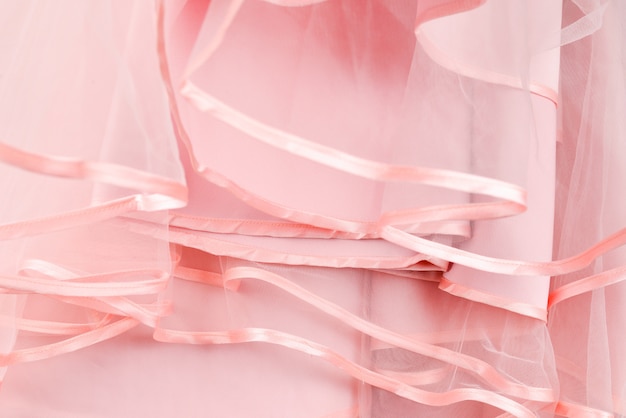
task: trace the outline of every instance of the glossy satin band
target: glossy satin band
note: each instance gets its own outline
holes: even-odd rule
[[[352,162],[351,170],[355,173],[375,180],[414,181],[502,198],[506,200],[487,203],[460,205],[445,205],[384,213],[379,222],[363,222],[335,218],[285,207],[252,194],[221,174],[199,164],[188,136],[184,129],[176,103],[176,96],[171,78],[164,41],[162,4],[159,2],[158,21],[158,47],[161,73],[170,101],[170,109],[176,134],[186,149],[194,169],[210,182],[229,191],[239,199],[253,207],[271,215],[298,223],[365,236],[376,234],[382,224],[414,224],[413,228],[402,228],[412,232],[420,233],[419,222],[470,220],[509,216],[525,211],[525,191],[517,186],[487,178],[444,170],[391,166],[358,158],[314,143],[295,137],[254,121],[227,108],[225,113],[229,119],[243,117],[253,129],[260,126],[260,131],[267,133],[263,138],[276,146],[283,147],[290,152],[296,150],[306,158],[310,157],[309,150],[318,156],[321,162],[343,170],[348,168],[341,159],[345,156]],[[197,88],[200,105],[206,96],[214,100]],[[468,231],[457,230],[463,237]],[[291,145],[294,138],[297,145]]]
[[[30,362],[45,359],[84,348],[114,337],[128,331],[138,325],[140,322],[132,318],[122,318],[101,327],[78,335],[59,342],[33,348],[19,349],[6,354],[0,354],[0,368],[14,364],[25,362]]]
[[[481,194],[505,200],[483,203],[470,203],[462,205],[440,205],[385,212],[377,222],[354,221],[334,218],[284,207],[279,204],[265,200],[240,187],[229,179],[206,167],[201,167],[194,156],[190,141],[186,138],[183,142],[187,147],[195,169],[209,181],[227,190],[249,205],[274,216],[300,223],[313,225],[317,227],[367,235],[375,234],[380,225],[412,225],[409,231],[426,234],[434,232],[426,225],[421,229],[422,223],[449,221],[462,221],[499,218],[521,213],[526,210],[526,195],[524,189],[514,185],[489,178],[447,170],[418,167],[390,165],[357,157],[347,153],[303,139],[258,122],[221,103],[192,85],[187,83],[186,88],[192,91],[183,92],[200,110],[211,111],[212,115],[255,138],[275,147],[302,157],[347,173],[378,181],[397,181],[417,183],[470,193]],[[468,233],[465,231],[458,231],[461,236]],[[176,125],[183,126],[179,120]]]
[[[454,389],[447,392],[435,393],[416,388],[388,376],[380,374],[358,365],[324,346],[306,339],[275,330],[256,328],[247,328],[227,331],[205,332],[192,332],[169,330],[157,328],[154,333],[154,338],[159,341],[174,343],[197,344],[235,344],[257,342],[262,342],[286,347],[325,360],[357,379],[371,385],[391,392],[397,395],[416,402],[433,406],[442,406],[470,400],[488,404],[511,413],[515,416],[533,418],[534,414],[519,403],[495,393],[479,389],[468,388]]]
[[[525,211],[525,206],[510,201],[498,201],[490,203],[471,203],[463,205],[441,205],[388,212],[383,214],[378,222],[341,219],[312,212],[290,208],[267,200],[246,190],[217,172],[205,167],[197,167],[199,173],[208,181],[227,190],[233,195],[250,206],[273,216],[301,224],[311,225],[317,228],[338,231],[347,234],[351,239],[372,238],[380,237],[379,230],[382,225],[399,223],[399,229],[409,232],[422,233],[432,232],[429,224],[423,223],[441,222],[446,228],[450,228],[450,221],[454,222],[483,219],[491,219],[495,217],[504,217]],[[453,225],[453,232],[463,236],[468,233],[467,226],[457,230]],[[408,223],[413,223],[408,227],[404,227]]]
[[[533,305],[518,302],[476,290],[449,280],[443,276],[440,282],[439,288],[444,291],[453,295],[503,309],[546,322],[547,320],[547,310]]]
[[[494,197],[525,205],[525,190],[518,186],[491,178],[449,170],[410,166],[398,166],[365,159],[297,136],[260,122],[226,105],[188,81],[181,88],[181,94],[188,99],[201,111],[206,112],[237,129],[266,144],[317,163],[357,176],[376,181],[394,181],[411,182]]]
[[[96,280],[111,283],[119,283],[133,290],[133,295],[149,295],[164,290],[169,282],[169,276],[166,272],[158,270],[131,270],[90,276],[80,272],[73,272],[64,268],[42,260],[35,260],[31,259],[25,261],[19,272],[20,276],[34,278],[41,282],[49,282],[59,284],[59,282],[75,281],[90,282]],[[155,327],[161,317],[170,313],[172,308],[171,303],[167,301],[140,304],[128,298],[126,290],[118,291],[111,295],[71,295],[66,291],[55,293],[47,293],[45,287],[41,287],[36,293],[44,294],[65,303],[83,307],[101,313],[131,317],[148,326]],[[143,276],[147,274],[158,275],[160,284],[156,290],[151,286],[141,286],[146,283],[134,281],[118,281],[139,276]]]
[[[204,284],[217,287],[224,287],[224,282],[223,278],[221,274],[202,270],[195,269],[187,267],[177,266],[174,271],[174,276],[181,279]],[[234,286],[230,289],[235,291],[238,290],[238,284],[234,284]]]
[[[143,193],[169,196],[171,209],[185,206],[187,201],[187,190],[186,186],[164,177],[116,164],[79,160],[60,157],[44,156],[22,150],[0,142],[0,161],[30,171],[51,176],[79,179],[86,179],[102,183],[138,190]]]
[[[35,293],[51,295],[82,297],[90,297],[123,296],[153,294],[162,291],[167,285],[169,274],[159,270],[137,270],[133,271],[124,271],[80,277],[76,280],[59,281],[46,278],[37,278],[25,276],[0,276],[0,287],[5,289],[5,293]],[[126,281],[115,281],[121,279],[138,276],[143,277],[153,276],[153,279]]]
[[[587,266],[602,254],[626,244],[626,228],[622,229],[606,238],[582,253],[561,260],[540,262],[534,262],[495,258],[481,255],[438,243],[409,234],[394,227],[386,226],[381,230],[381,236],[389,241],[414,251],[447,260],[454,263],[489,272],[512,275],[526,275],[551,276],[560,275],[577,271]]]
[[[173,227],[168,231],[154,231],[155,235],[166,239],[165,233],[169,233],[169,240],[192,248],[196,248],[216,255],[227,256],[258,262],[277,263],[289,265],[303,265],[323,267],[344,268],[393,269],[408,269],[419,263],[428,263],[430,271],[446,271],[449,265],[444,261],[418,254],[391,256],[378,256],[353,254],[349,255],[330,255],[322,254],[316,255],[291,252],[287,249],[281,251],[242,244],[221,239],[219,235],[202,235],[198,232]]]
[[[615,284],[626,280],[626,267],[619,267],[572,282],[555,289],[549,294],[548,308],[549,308],[562,301],[578,295]]]
[[[376,232],[366,234],[319,227],[313,225],[288,221],[280,219],[274,220],[252,219],[237,219],[205,217],[170,211],[168,224],[172,226],[201,231],[254,236],[313,238],[359,239],[366,238],[376,238]],[[389,212],[387,216],[381,218],[381,223],[389,223],[394,224],[406,232],[427,235],[436,234],[467,238],[471,237],[469,222],[465,220],[452,220],[448,217],[443,217],[446,221],[424,221],[423,210],[406,213],[402,211]],[[434,219],[440,212],[432,208],[428,217]],[[375,231],[377,226],[370,224],[365,229]],[[413,222],[413,217],[420,215],[421,222]],[[452,208],[440,207],[441,211],[452,210]],[[406,225],[398,226],[401,221],[406,221]]]
[[[350,327],[387,344],[439,360],[466,370],[480,377],[491,386],[510,395],[543,402],[549,402],[555,400],[555,396],[551,388],[538,388],[522,385],[506,380],[497,370],[487,363],[472,357],[441,347],[425,343],[394,332],[365,320],[340,307],[298,286],[292,282],[279,275],[266,270],[252,267],[235,267],[224,271],[224,286],[230,289],[232,285],[239,286],[239,281],[243,279],[258,279],[273,285],[339,320]]]
[[[186,186],[165,178],[120,165],[97,162],[90,162],[57,157],[44,156],[24,151],[0,142],[0,160],[19,168],[46,175],[77,179],[87,179],[98,182],[137,190],[142,193],[95,204],[88,207],[68,211],[53,215],[0,225],[0,239],[13,239],[61,230],[104,220],[134,211],[155,211],[185,207],[187,200],[187,190]]]
[[[22,332],[28,332],[36,334],[41,334],[55,336],[72,335],[76,335],[90,331],[103,325],[103,321],[98,322],[80,323],[70,323],[54,321],[38,320],[1,315],[0,318],[0,326],[7,328],[13,327]]]

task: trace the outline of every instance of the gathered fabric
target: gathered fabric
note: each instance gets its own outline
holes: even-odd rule
[[[616,0],[19,0],[0,4],[0,416],[15,417],[601,417],[626,417],[626,121],[626,3]]]

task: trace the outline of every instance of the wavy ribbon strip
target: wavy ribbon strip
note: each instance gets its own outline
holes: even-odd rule
[[[495,273],[514,275],[527,275],[550,276],[560,275],[577,271],[587,266],[602,254],[626,244],[626,228],[620,230],[579,254],[560,260],[541,262],[524,261],[496,258],[481,255],[434,242],[405,232],[390,226],[382,227],[381,237],[396,244],[415,251],[479,270]]]
[[[189,81],[185,81],[180,91],[181,95],[189,100],[199,110],[207,113],[258,140],[273,147],[329,167],[357,176],[377,181],[412,182],[470,193],[481,194],[510,201],[524,206],[526,201],[524,189],[513,184],[481,176],[449,170],[411,166],[399,166],[366,159],[299,137],[258,121],[226,105],[197,87]]]
[[[518,213],[524,210],[525,202],[523,191],[515,186],[489,179],[485,179],[463,173],[430,171],[412,167],[391,167],[374,162],[361,159],[352,155],[299,138],[255,121],[221,103],[186,80],[183,84],[182,94],[188,98],[202,111],[210,111],[214,116],[231,125],[268,144],[322,164],[368,178],[396,181],[417,181],[432,185],[508,199],[508,202],[497,202],[503,206],[499,209],[494,209],[493,202],[482,206],[493,211],[484,217],[489,218]],[[389,225],[383,225],[380,237],[421,253],[426,254],[481,270],[504,274],[519,275],[556,275],[575,271],[587,265],[596,257],[610,250],[626,243],[626,228],[601,242],[583,254],[563,260],[544,262],[529,262],[488,257],[471,253],[413,236]],[[457,207],[458,218],[472,212],[465,207]],[[406,214],[406,219],[402,222],[415,222],[411,214]]]
[[[343,268],[392,269],[411,269],[420,263],[429,263],[424,269],[431,271],[447,271],[449,266],[446,261],[419,254],[412,254],[408,256],[381,256],[352,254],[346,255],[303,254],[287,250],[279,250],[257,246],[247,245],[210,236],[202,236],[194,231],[171,227],[166,236],[166,232],[154,231],[156,237],[169,240],[192,248],[196,248],[216,255],[233,257],[257,262],[278,263],[292,265],[304,265]]]
[[[444,256],[450,255],[454,261],[479,269],[507,274],[531,275],[562,274],[568,271],[574,271],[591,262],[592,259],[624,243],[625,230],[623,230],[604,240],[584,253],[567,259],[551,262],[522,262],[514,260],[504,260],[476,255],[445,246],[435,244],[426,240],[418,240],[396,233],[401,231],[396,228],[389,228],[390,222],[382,231],[396,241],[406,241],[408,248],[420,247]],[[254,207],[269,207],[268,213],[277,213],[271,204],[257,197],[252,197],[243,190],[225,178],[207,169],[199,169],[188,138],[182,129],[182,123],[178,127],[181,140],[186,146],[195,168],[204,174],[210,180],[219,179],[215,183],[223,187],[227,184],[237,191],[236,195],[248,202],[256,198],[262,203]],[[186,342],[199,343],[197,337],[207,343],[218,343],[241,342],[239,338],[234,340],[223,333],[216,333],[200,336],[196,333],[173,334],[164,332],[178,342]],[[173,119],[179,119],[175,104],[175,95],[172,88],[163,44],[162,23],[162,8],[159,8],[159,43],[162,72],[172,105]],[[583,410],[570,405],[560,402],[558,411],[566,415],[578,413]],[[358,231],[358,225],[344,224],[342,228],[336,228],[347,231]],[[289,219],[289,210],[281,207],[284,217]],[[325,225],[336,225],[331,218]],[[258,341],[263,340],[250,337],[248,341]],[[589,416],[610,416],[603,412],[599,415]],[[315,214],[307,214],[311,220]],[[588,410],[589,414],[599,411]],[[212,51],[204,58],[208,59]],[[223,32],[229,25],[224,25]],[[288,342],[281,345],[289,346]],[[213,44],[213,49],[218,48]],[[304,222],[314,224],[315,222]]]
[[[45,156],[22,150],[4,143],[0,142],[0,161],[28,171],[52,176],[79,179],[85,179],[121,187],[138,190],[143,193],[159,195],[168,198],[169,205],[163,206],[165,202],[160,202],[153,210],[170,209],[184,207],[187,202],[187,190],[186,186],[170,179],[121,165],[92,161],[86,161],[62,157]]]
[[[415,167],[392,166],[359,158],[346,153],[299,138],[253,120],[219,102],[217,112],[227,124],[234,122],[238,129],[242,128],[241,121],[247,129],[261,134],[259,139],[285,150],[353,174],[376,180],[411,181],[506,199],[504,202],[495,202],[491,204],[469,204],[462,218],[454,218],[452,213],[445,218],[445,207],[427,208],[418,209],[419,214],[413,214],[409,211],[397,212],[403,218],[421,216],[423,222],[429,221],[427,211],[434,220],[449,219],[483,219],[506,216],[523,212],[525,208],[525,191],[517,186],[489,178],[446,170]],[[314,214],[307,214],[273,204],[245,191],[228,179],[204,167],[200,167],[195,155],[190,141],[183,127],[176,104],[176,96],[173,89],[165,47],[163,28],[163,5],[159,2],[158,21],[158,46],[161,72],[170,100],[170,108],[177,135],[187,150],[192,164],[197,171],[214,184],[226,188],[242,200],[259,209],[282,218],[331,229],[364,234],[375,232],[375,224],[364,230],[364,223],[335,219]],[[240,6],[238,1],[231,5],[223,27],[215,37],[217,44],[210,44],[185,71],[182,95],[188,90],[192,100],[195,96],[199,107],[215,106],[216,100],[194,86],[187,79],[216,49],[229,23]],[[394,222],[393,218],[395,214],[390,213],[385,216],[385,222]],[[449,210],[456,214],[462,210],[456,205]],[[400,219],[398,223],[407,222]],[[415,219],[411,219],[411,223],[415,223]]]
[[[549,309],[558,303],[575,296],[601,288],[609,286],[626,280],[626,267],[619,267],[572,282],[555,289],[550,293],[548,301],[548,309]]]
[[[467,388],[455,389],[443,393],[430,392],[413,387],[390,377],[372,371],[364,367],[360,366],[322,345],[297,336],[274,330],[258,328],[249,328],[227,331],[203,332],[192,332],[180,331],[157,328],[154,333],[155,340],[172,343],[199,344],[232,344],[256,342],[263,342],[281,346],[302,352],[325,360],[359,380],[415,402],[432,406],[444,406],[464,401],[475,401],[488,404],[500,409],[511,413],[517,417],[531,418],[535,416],[532,412],[517,402],[498,394],[480,389]]]
[[[156,327],[160,318],[169,312],[171,307],[169,303],[139,304],[123,296],[156,294],[164,289],[168,283],[169,275],[164,271],[152,269],[140,269],[90,275],[82,275],[43,260],[27,260],[17,277],[0,277],[0,287],[14,291],[47,295],[66,303],[85,307],[104,315],[99,321],[85,324],[75,324],[41,320],[13,318],[14,326],[21,330],[52,335],[74,335],[64,340],[41,346],[16,350],[9,353],[0,355],[0,367],[25,362],[41,360],[87,347],[119,335],[142,323],[151,327]],[[154,280],[115,281],[138,276],[156,276]],[[2,322],[7,321],[8,317],[1,317]]]
[[[443,276],[439,285],[439,289],[456,296],[475,301],[530,317],[538,319],[543,322],[547,322],[547,310],[531,304],[519,302],[477,290],[449,280]]]
[[[340,239],[371,239],[376,238],[375,234],[366,234],[319,227],[313,225],[280,220],[272,220],[204,217],[175,212],[170,212],[168,225],[194,230],[230,234],[237,234],[255,236]],[[451,216],[442,216],[446,221],[426,221],[427,218],[433,219],[441,215],[441,211],[454,210],[454,208],[442,206],[438,208],[431,208],[427,215],[425,210],[418,213],[399,211],[389,212],[381,218],[381,224],[394,224],[406,232],[424,235],[440,234],[463,238],[469,238],[471,234],[469,223],[466,219],[457,221],[451,220]],[[375,230],[376,226],[371,224],[370,229]],[[419,215],[420,221],[413,221]]]
[[[367,321],[336,305],[308,291],[279,275],[262,269],[251,267],[233,267],[224,272],[224,285],[228,290],[233,285],[239,285],[239,281],[243,279],[257,279],[275,286],[353,328],[380,341],[387,343],[395,347],[402,348],[415,353],[439,360],[466,370],[478,376],[491,386],[505,393],[522,398],[544,402],[553,402],[555,398],[553,390],[549,388],[536,388],[518,384],[507,380],[492,366],[485,362],[469,356],[441,347],[415,340]]]
[[[146,325],[152,327],[156,326],[160,318],[172,312],[171,302],[165,301],[146,304],[138,304],[119,292],[112,296],[83,296],[51,294],[46,295],[68,304],[84,307],[98,312],[120,316],[133,318]],[[52,282],[63,282],[79,280],[83,282],[92,280],[96,278],[107,283],[119,283],[123,284],[130,283],[135,285],[139,282],[118,282],[114,281],[106,282],[110,278],[122,279],[126,276],[145,275],[146,270],[133,270],[88,276],[83,273],[74,272],[43,260],[31,259],[25,261],[19,272],[20,278],[24,276]],[[169,283],[169,276],[166,272],[158,270],[148,270],[153,273],[158,272],[162,281],[159,291],[163,290]],[[145,286],[141,295],[148,295],[154,293],[154,288]]]
[[[18,330],[37,334],[54,335],[77,335],[94,329],[103,325],[102,321],[98,322],[84,323],[69,323],[54,321],[38,320],[0,315],[0,326],[5,327],[14,327]]]
[[[169,274],[160,270],[147,270],[131,270],[80,277],[80,281],[56,281],[48,279],[36,278],[25,276],[0,276],[0,288],[6,289],[4,293],[32,293],[61,296],[88,297],[127,296],[136,295],[155,294],[164,290],[168,283]],[[134,277],[138,275],[155,276],[155,279],[140,280],[123,282],[112,280],[117,278]]]
[[[138,325],[140,322],[132,318],[123,318],[101,327],[62,341],[38,347],[15,350],[7,354],[0,354],[0,368],[19,363],[41,360],[82,349],[124,333]]]
[[[191,101],[199,110],[208,112],[213,116],[250,136],[271,146],[326,166],[354,175],[376,181],[395,181],[416,183],[476,194],[480,194],[505,200],[483,203],[474,203],[434,206],[393,211],[382,214],[378,222],[368,222],[339,219],[285,207],[265,200],[240,187],[225,177],[206,167],[201,167],[194,156],[191,163],[198,173],[217,186],[224,188],[249,205],[277,217],[324,228],[375,236],[376,231],[381,225],[390,224],[401,225],[412,224],[412,231],[426,233],[430,232],[427,225],[425,231],[420,230],[420,224],[438,221],[462,221],[499,218],[521,213],[526,210],[526,193],[524,189],[516,185],[485,177],[448,170],[420,167],[391,165],[357,157],[339,150],[304,139],[259,122],[231,108],[187,82],[180,93]],[[193,148],[187,137],[183,142],[192,156]]]

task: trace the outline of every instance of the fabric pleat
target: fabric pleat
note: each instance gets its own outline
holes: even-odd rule
[[[13,417],[486,417],[626,417],[626,205],[626,3],[616,0],[63,0],[0,1],[0,416]]]

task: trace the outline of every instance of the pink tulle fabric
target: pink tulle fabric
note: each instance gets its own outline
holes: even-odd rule
[[[19,0],[0,3],[0,417],[76,417],[626,417],[626,118],[626,3],[616,0]]]

